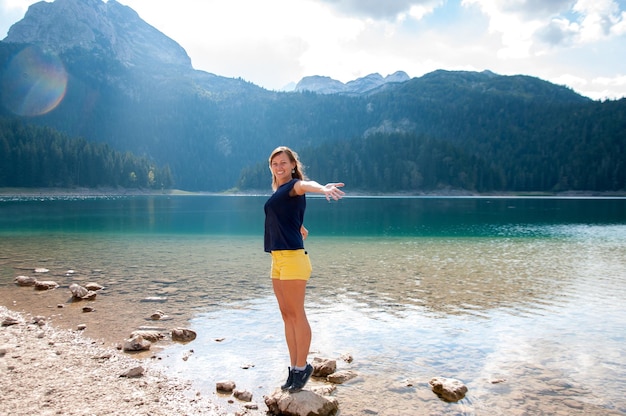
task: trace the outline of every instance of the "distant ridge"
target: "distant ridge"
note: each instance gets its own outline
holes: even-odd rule
[[[368,92],[388,83],[401,83],[409,80],[411,78],[403,71],[398,71],[383,78],[379,73],[374,73],[358,79],[344,83],[326,76],[311,76],[305,77],[296,84],[295,91],[299,92],[308,91],[323,94],[334,94],[339,93],[356,94],[360,94]]]

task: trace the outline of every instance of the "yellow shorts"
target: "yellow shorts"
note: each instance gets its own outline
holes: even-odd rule
[[[271,252],[272,259],[271,272],[271,279],[290,280],[307,280],[310,278],[312,271],[312,267],[308,253],[303,249],[297,250],[280,250]]]

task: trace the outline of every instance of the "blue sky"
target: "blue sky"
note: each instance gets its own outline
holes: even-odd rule
[[[593,99],[614,99],[626,96],[626,0],[293,0],[117,0],[136,11],[147,22],[180,44],[191,57],[194,68],[229,77],[239,77],[269,89],[280,90],[305,76],[322,75],[345,82],[377,72],[385,76],[402,69],[413,78],[438,69],[481,71],[487,69],[502,75],[524,74],[538,77],[570,88]],[[32,0],[0,0],[0,38],[4,38],[11,25],[22,18]]]

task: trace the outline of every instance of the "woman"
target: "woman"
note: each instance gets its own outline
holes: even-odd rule
[[[294,392],[302,390],[313,372],[313,368],[307,361],[311,339],[311,329],[304,309],[305,289],[312,270],[310,260],[303,243],[308,233],[303,223],[306,206],[305,194],[310,192],[323,193],[328,201],[340,199],[345,193],[339,189],[344,183],[330,183],[323,186],[314,181],[306,180],[301,164],[296,153],[287,147],[282,146],[275,149],[269,157],[269,167],[272,174],[272,188],[274,192],[265,205],[265,228],[264,245],[265,251],[271,253],[272,260],[271,275],[274,291],[284,323],[286,341],[290,357],[289,375],[282,389]]]

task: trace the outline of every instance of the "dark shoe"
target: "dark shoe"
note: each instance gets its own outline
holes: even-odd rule
[[[289,387],[289,392],[292,393],[298,392],[302,390],[308,381],[313,371],[313,367],[307,363],[306,367],[303,371],[293,370],[293,382],[290,388]]]
[[[288,371],[289,371],[287,380],[286,381],[281,387],[281,390],[285,391],[286,390],[290,389],[290,388],[292,385],[294,377],[293,378],[294,372],[291,367],[288,367]]]

